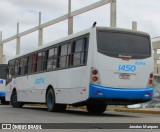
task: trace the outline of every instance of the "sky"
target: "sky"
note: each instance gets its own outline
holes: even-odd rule
[[[16,34],[17,30],[16,26],[18,21],[20,24],[20,32],[22,32],[38,25],[38,15],[40,11],[42,14],[42,23],[44,23],[59,17],[68,13],[68,0],[0,0],[0,31],[2,31],[3,36],[2,38],[3,40]],[[137,21],[138,30],[146,32],[150,34],[152,38],[160,36],[160,25],[159,27],[160,21],[160,0],[117,0],[117,28],[123,28],[132,29],[132,21]],[[74,33],[85,29],[90,28],[95,21],[97,22],[97,26],[105,26],[110,27],[110,3],[103,6],[90,11],[80,15],[74,17]],[[44,34],[43,43],[46,44],[57,39],[67,36],[68,31],[68,27],[67,20],[51,26],[44,29]],[[20,54],[34,48],[38,47],[38,31],[28,35],[21,38],[21,47]],[[13,57],[16,53],[16,40],[12,41],[4,44],[4,54],[8,61],[8,58]],[[74,11],[81,8],[99,1],[101,0],[72,0],[72,11]]]

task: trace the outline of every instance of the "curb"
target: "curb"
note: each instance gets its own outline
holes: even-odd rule
[[[121,112],[136,113],[151,114],[160,114],[160,108],[142,108],[138,109],[132,108],[108,108],[107,107],[106,112],[108,111],[113,112]],[[79,108],[75,107],[68,107],[68,109],[84,110],[86,110],[86,107],[77,107]]]
[[[108,108],[107,111],[111,111],[120,112],[124,112],[137,113],[150,114],[160,114],[160,108],[146,108],[142,109],[144,108],[138,109],[124,108]]]

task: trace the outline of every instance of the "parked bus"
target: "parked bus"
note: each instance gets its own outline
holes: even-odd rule
[[[66,105],[81,106],[86,106],[88,111],[92,113],[103,113],[106,109],[107,105],[127,105],[146,102],[151,100],[153,95],[152,78],[153,80],[153,58],[150,37],[147,33],[123,29],[102,27],[92,27],[92,28],[70,35],[69,36],[42,46],[37,49],[16,56],[9,60],[8,67],[9,65],[9,70],[6,89],[7,89],[6,96],[6,100],[11,102],[13,107],[21,107],[27,103],[46,103],[48,111],[63,111],[66,109]]]
[[[0,96],[1,104],[7,104],[10,102],[6,102],[5,99],[5,90],[6,76],[6,70],[8,66],[7,64],[0,64]]]

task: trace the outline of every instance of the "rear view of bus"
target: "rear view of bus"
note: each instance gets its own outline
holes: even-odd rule
[[[87,107],[88,111],[93,112],[103,112],[107,105],[126,105],[146,102],[151,100],[153,95],[152,78],[153,80],[153,60],[151,44],[149,35],[145,33],[136,31],[119,29],[104,28],[96,27],[96,33],[97,41],[95,44],[93,60],[93,66],[91,72],[91,81],[89,91],[89,98],[90,102]],[[99,110],[94,109],[96,103]],[[100,104],[96,102],[101,102],[101,106]]]

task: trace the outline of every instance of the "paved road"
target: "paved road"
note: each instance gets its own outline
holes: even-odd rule
[[[105,112],[104,114],[100,115],[91,115],[87,112],[86,111],[68,110],[64,113],[60,113],[48,112],[46,108],[43,106],[30,106],[26,105],[22,108],[12,108],[12,106],[8,105],[0,105],[0,123],[160,123],[160,115],[142,114],[125,113],[113,112]],[[66,131],[70,131],[68,130],[63,130]],[[120,130],[116,130],[114,131],[118,131]],[[134,131],[138,131],[140,130],[136,130]],[[77,130],[80,131],[82,130]],[[98,130],[93,130],[96,131]],[[109,130],[112,131],[114,130]]]

